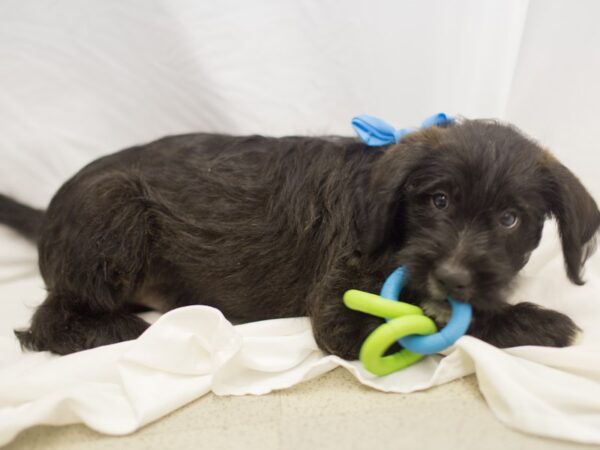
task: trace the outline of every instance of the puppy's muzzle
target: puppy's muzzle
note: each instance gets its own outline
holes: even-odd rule
[[[461,265],[449,262],[445,262],[441,264],[434,270],[433,275],[439,285],[447,294],[460,300],[469,300],[467,298],[472,282],[472,277],[470,271]]]

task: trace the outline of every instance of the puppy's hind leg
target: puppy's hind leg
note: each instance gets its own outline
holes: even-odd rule
[[[58,193],[48,210],[39,243],[41,273],[46,283],[49,295],[33,316],[29,330],[15,332],[23,347],[28,349],[65,354],[138,337],[150,325],[127,310],[125,306],[136,295],[144,281],[151,256],[154,239],[158,232],[153,218],[150,194],[142,180],[114,173],[94,180],[86,180],[86,185],[68,184]]]
[[[134,314],[119,310],[111,312],[81,312],[71,307],[75,301],[68,295],[50,295],[46,300],[37,310],[34,315],[29,330],[14,331],[23,348],[38,351],[49,351],[62,355],[136,338],[150,325]]]

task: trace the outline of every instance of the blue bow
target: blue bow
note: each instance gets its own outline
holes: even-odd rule
[[[394,127],[381,119],[370,115],[359,115],[352,119],[352,126],[362,141],[369,146],[383,146],[398,143],[406,135],[417,130],[413,128],[394,129]],[[454,123],[454,118],[448,116],[444,113],[438,113],[424,120],[420,128],[427,128],[433,126],[442,126]]]

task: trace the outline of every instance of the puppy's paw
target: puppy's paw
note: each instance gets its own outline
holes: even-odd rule
[[[364,341],[372,331],[384,322],[382,319],[368,316],[348,310],[338,316],[337,320],[326,323],[318,323],[313,322],[313,331],[317,345],[321,349],[327,353],[335,355],[347,360],[357,360],[360,354],[360,350]]]
[[[530,303],[523,303],[523,307],[516,310],[515,312],[521,315],[520,321],[530,326],[531,332],[526,340],[531,343],[520,345],[535,345],[557,347],[565,347],[573,344],[581,330],[574,322],[571,318],[559,312],[553,310],[545,309]]]
[[[520,303],[510,307],[498,314],[478,320],[477,317],[471,334],[501,348],[528,345],[533,345],[553,347],[564,347],[574,344],[580,330],[577,326],[568,316],[553,310],[546,309],[531,303]]]

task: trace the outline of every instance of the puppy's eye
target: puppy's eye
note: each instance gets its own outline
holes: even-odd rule
[[[441,192],[437,192],[432,195],[431,200],[434,207],[438,209],[444,209],[448,207],[449,201],[447,195]]]
[[[507,211],[503,212],[499,219],[499,223],[504,227],[508,229],[512,229],[516,227],[518,225],[519,219],[517,215],[514,211]]]

